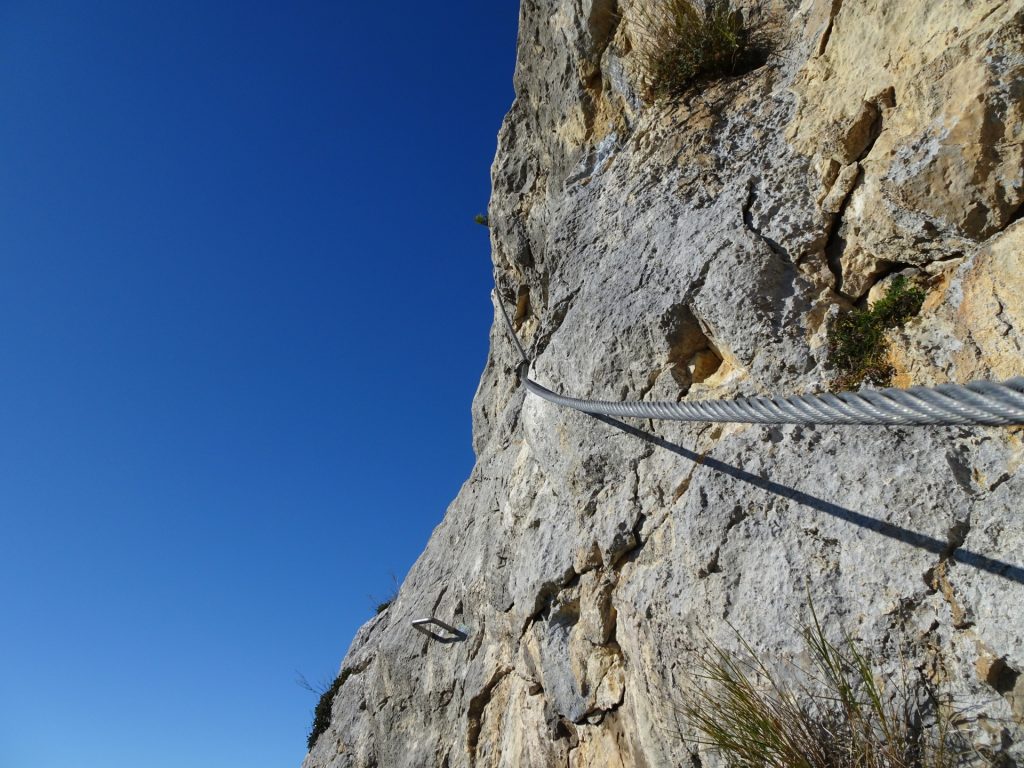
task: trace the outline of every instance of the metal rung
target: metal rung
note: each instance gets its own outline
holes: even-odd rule
[[[441,643],[452,643],[467,640],[468,634],[436,618],[431,617],[411,621],[412,626],[420,632]],[[441,634],[430,629],[429,625],[433,625],[439,628],[444,632],[448,633],[447,635]]]

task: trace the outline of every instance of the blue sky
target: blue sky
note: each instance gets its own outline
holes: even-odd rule
[[[9,0],[0,4],[0,652],[0,768],[254,768],[299,765],[315,697],[295,684],[297,670],[312,680],[331,679],[356,629],[418,555],[471,468],[470,402],[486,357],[491,279],[487,234],[471,217],[486,208],[497,129],[511,101],[518,0],[446,3],[246,2],[72,2]]]

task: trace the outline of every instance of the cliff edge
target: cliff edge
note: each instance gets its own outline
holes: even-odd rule
[[[316,740],[303,768],[463,766],[665,766],[715,764],[679,722],[677,697],[692,654],[709,641],[734,649],[741,638],[765,658],[799,658],[811,603],[836,642],[847,632],[889,673],[943,688],[964,711],[976,745],[998,765],[1024,765],[1024,448],[1021,429],[829,427],[608,423],[525,396],[516,379],[517,353],[496,313],[489,358],[473,404],[476,466],[388,609],[362,627],[345,657],[329,726]],[[748,23],[772,26],[775,44],[765,63],[744,74],[700,83],[677,99],[647,103],[638,84],[637,56],[642,0],[522,0],[514,102],[500,130],[489,216],[496,284],[535,363],[536,380],[582,398],[670,400],[821,391],[830,381],[828,329],[838,315],[874,297],[899,273],[915,280],[927,293],[919,315],[888,334],[895,383],[908,386],[1024,374],[1024,1],[1013,0],[779,0],[768,6],[743,5]],[[411,620],[433,615],[467,633],[462,642],[440,643],[414,630]]]

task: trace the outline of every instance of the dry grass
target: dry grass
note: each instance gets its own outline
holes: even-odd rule
[[[803,631],[812,669],[791,668],[796,682],[788,683],[744,642],[745,655],[741,658],[715,645],[698,662],[693,684],[679,709],[689,731],[699,734],[696,741],[716,751],[730,768],[951,768],[962,763],[969,750],[954,725],[950,706],[932,702],[921,706],[909,691],[905,679],[901,691],[883,684],[871,664],[848,637],[841,647],[828,641],[815,615],[812,625]]]
[[[768,32],[746,24],[742,11],[731,7],[729,0],[647,0],[638,13],[636,23],[639,32],[636,40],[640,64],[640,84],[646,98],[651,101],[679,96],[701,78],[740,74],[764,63],[771,46]]]

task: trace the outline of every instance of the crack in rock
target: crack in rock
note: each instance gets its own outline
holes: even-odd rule
[[[471,766],[476,766],[477,750],[484,712],[491,700],[493,691],[504,678],[512,671],[511,667],[502,666],[496,669],[481,691],[471,698],[467,712],[468,723],[467,732],[467,750]]]

